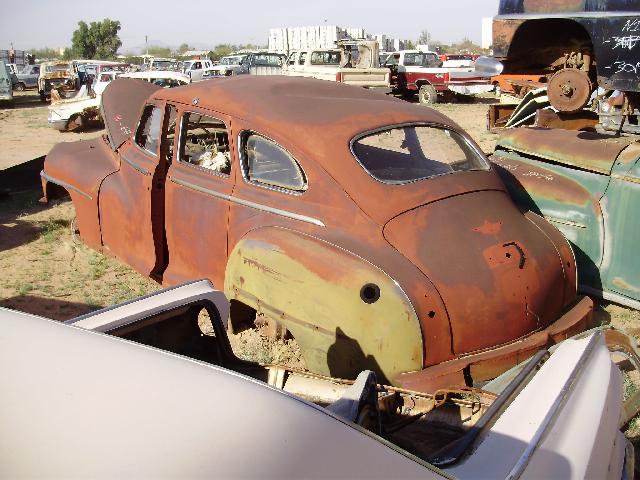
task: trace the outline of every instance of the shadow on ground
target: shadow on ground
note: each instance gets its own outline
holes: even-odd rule
[[[89,305],[62,300],[58,299],[46,298],[35,295],[24,294],[0,300],[0,307],[2,307],[62,321],[70,319],[90,312],[96,309]]]

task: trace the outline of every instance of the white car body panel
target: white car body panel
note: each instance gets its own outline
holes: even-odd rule
[[[87,478],[92,477],[129,478],[155,477],[172,478],[214,477],[287,478],[449,478],[452,474],[461,478],[562,478],[621,478],[626,443],[618,428],[621,410],[621,379],[599,332],[581,340],[568,340],[562,343],[461,462],[440,470],[367,431],[314,404],[230,370],[101,333],[182,306],[206,300],[216,306],[221,320],[228,316],[228,301],[206,281],[198,281],[73,319],[66,324],[0,308],[0,426],[0,462],[3,477]]]

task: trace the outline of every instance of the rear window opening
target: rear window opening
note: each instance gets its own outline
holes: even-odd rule
[[[385,183],[396,184],[407,183],[432,177],[461,171],[486,170],[490,168],[488,162],[458,133],[445,128],[421,125],[409,125],[386,129],[357,138],[352,143],[353,154],[366,171],[376,179]]]

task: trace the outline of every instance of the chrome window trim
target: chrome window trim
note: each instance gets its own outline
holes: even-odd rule
[[[272,207],[243,199],[209,189],[171,176],[170,181],[176,184],[195,191],[254,209],[270,213],[322,227],[326,226],[322,221],[315,218],[293,212]]]
[[[87,193],[68,183],[50,176],[43,171],[40,172],[40,176],[49,182],[58,185],[62,187],[73,191],[91,200],[92,200],[92,196]]]
[[[225,121],[218,118],[207,113],[201,113],[191,110],[186,110],[181,112],[179,129],[178,134],[177,154],[176,159],[178,164],[187,165],[191,168],[193,168],[198,171],[202,171],[220,178],[227,179],[231,177],[231,173],[233,173],[233,163],[230,157],[230,168],[231,170],[229,174],[225,174],[220,172],[216,172],[210,169],[189,163],[181,160],[181,150],[183,131],[182,127],[185,116],[191,113],[202,115],[206,115],[219,121],[224,125],[227,131],[228,139],[231,140],[230,130],[229,127]],[[231,144],[229,151],[231,154]]]
[[[369,170],[364,166],[355,153],[353,147],[354,143],[365,137],[373,134],[398,128],[421,126],[440,129],[447,130],[456,134],[466,143],[469,148],[479,156],[486,165],[487,169],[477,170],[468,170],[471,171],[491,171],[491,164],[484,153],[471,142],[467,134],[456,130],[446,125],[429,122],[418,122],[408,122],[396,124],[392,124],[369,130],[356,135],[349,141],[349,148],[351,153],[354,158],[366,173],[368,175],[379,183],[390,186],[400,186],[409,184],[456,173],[465,173],[461,171],[456,171],[439,174],[398,183],[392,183],[379,179],[369,172]]]
[[[302,196],[308,189],[309,185],[308,176],[299,161],[285,148],[271,138],[265,135],[252,130],[241,130],[238,135],[236,148],[238,155],[240,165],[239,166],[243,180],[248,184],[253,186],[294,196]],[[287,153],[294,161],[305,179],[305,190],[295,190],[251,181],[247,176],[247,172],[245,168],[246,163],[246,159],[242,151],[242,136],[248,133],[253,133],[272,142]]]

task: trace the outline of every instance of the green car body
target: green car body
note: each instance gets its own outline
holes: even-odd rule
[[[640,204],[640,143],[631,138],[568,130],[532,128],[519,128],[507,131],[499,139],[492,159],[516,203],[523,209],[540,213],[560,230],[573,245],[577,263],[579,289],[586,293],[634,308],[640,308],[640,257],[636,250],[640,234],[640,218],[633,213]]]
[[[0,105],[7,104],[12,107],[13,103],[13,98],[12,85],[10,75],[8,68],[4,63],[0,62]]]

